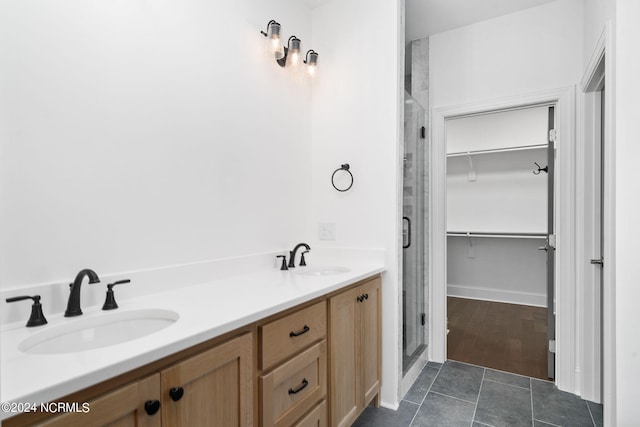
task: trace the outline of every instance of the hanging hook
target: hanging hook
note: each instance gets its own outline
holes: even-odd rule
[[[538,175],[543,171],[546,173],[548,173],[548,166],[546,166],[543,168],[536,162],[533,163],[538,167],[537,172],[535,169],[533,172],[534,175]]]

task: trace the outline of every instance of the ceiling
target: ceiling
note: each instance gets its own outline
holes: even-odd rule
[[[405,27],[406,42],[426,37],[434,34],[516,12],[525,9],[537,6],[557,0],[405,0],[406,29]],[[339,0],[301,0],[311,8],[317,7],[326,3]]]
[[[309,7],[314,8],[325,3],[327,3],[333,0],[303,0],[303,2],[307,4]]]
[[[426,37],[437,33],[464,26],[501,16],[554,1],[556,0],[406,0],[406,42]],[[319,3],[323,0],[304,0],[310,3]]]

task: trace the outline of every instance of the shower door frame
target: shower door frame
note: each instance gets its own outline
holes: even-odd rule
[[[413,160],[415,164],[414,172],[419,168],[421,172],[415,182],[422,185],[417,186],[419,193],[416,197],[421,198],[423,207],[428,204],[428,198],[424,191],[428,188],[427,178],[429,174],[426,172],[429,155],[428,140],[426,133],[426,129],[428,125],[428,115],[427,110],[405,91],[404,98],[409,97],[421,110],[423,115],[422,119],[416,118],[415,126],[413,130],[416,140],[416,151]],[[401,342],[400,349],[400,374],[402,395],[413,383],[422,369],[427,364],[428,352],[426,348],[420,353],[415,363],[405,372],[404,359],[404,346],[405,316],[403,300],[405,273],[404,269],[405,247],[403,237],[402,256],[400,264],[402,279],[400,304],[403,305],[401,318],[402,328],[400,335]],[[429,264],[425,254],[428,250],[428,241],[426,233],[429,227],[426,213],[428,208],[413,212],[412,219],[422,219],[422,224],[412,231],[410,239],[412,245],[420,244],[425,246],[421,249],[416,251],[415,263],[422,266],[422,274],[419,274],[420,282],[425,283],[428,276],[425,270]],[[416,317],[416,336],[422,335],[421,345],[429,346],[429,332],[428,325],[422,324],[418,325],[418,317]],[[428,314],[428,290],[424,284],[422,291],[416,293],[422,297],[422,313],[426,322]],[[401,192],[404,192],[404,172],[405,160],[402,167]],[[405,147],[407,135],[406,130],[403,139],[403,154],[405,154]],[[404,194],[401,202],[404,228]],[[422,114],[414,111],[413,116]]]
[[[576,186],[574,153],[576,149],[575,126],[575,87],[566,87],[541,92],[450,107],[436,107],[431,110],[431,120],[432,138],[430,146],[430,197],[428,209],[430,221],[429,274],[430,291],[429,300],[430,325],[429,338],[429,359],[438,362],[445,362],[447,353],[446,326],[447,286],[446,263],[446,205],[442,201],[446,200],[446,149],[445,120],[455,117],[530,106],[555,104],[557,123],[557,164],[555,205],[556,209],[556,232],[558,244],[555,279],[558,284],[556,291],[556,383],[561,390],[576,392],[576,340],[579,333],[575,317],[576,308],[574,302],[576,298],[574,261],[576,241],[574,222],[576,211],[574,194]]]

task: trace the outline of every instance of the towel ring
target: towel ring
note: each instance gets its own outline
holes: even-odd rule
[[[342,164],[340,168],[336,169],[333,173],[331,179],[332,184],[335,189],[340,192],[345,192],[347,191],[353,186],[354,178],[352,174],[349,169],[350,169],[350,165],[348,164]],[[338,188],[335,183],[335,175],[340,171],[344,171],[348,173],[350,177],[350,184],[345,188]]]

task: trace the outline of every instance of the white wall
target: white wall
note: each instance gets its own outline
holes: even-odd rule
[[[583,0],[584,2],[583,51],[583,62],[586,66],[593,52],[597,42],[603,30],[606,20],[615,20],[615,4],[617,0]]]
[[[400,32],[400,6],[398,1],[341,0],[330,2],[313,10],[313,37],[315,49],[320,52],[321,72],[313,93],[312,112],[313,175],[312,182],[312,231],[316,233],[319,222],[336,223],[336,241],[314,241],[312,245],[334,245],[386,248],[388,271],[383,275],[383,343],[382,402],[387,406],[394,406],[398,403],[399,335],[398,258],[399,250],[399,154],[398,135],[400,131],[399,106],[401,102],[399,58],[401,54],[398,38]],[[331,173],[343,163],[349,163],[354,177],[353,189],[340,194],[331,185]]]
[[[311,85],[296,81],[262,53],[263,38],[259,33],[272,17],[282,23],[284,36],[299,35],[305,48],[310,48],[311,10],[298,0],[245,0],[237,2],[172,1],[148,2],[142,0],[29,2],[6,0],[0,4],[0,109],[1,114],[0,201],[1,208],[0,287],[69,281],[81,268],[90,267],[104,274],[288,248],[291,244],[310,239],[308,216],[311,155]]]
[[[447,152],[459,153],[521,146],[542,145],[542,148],[513,151],[448,156],[447,161],[447,231],[465,232],[530,233],[547,234],[547,173],[532,174],[536,162],[543,167],[548,164],[546,147],[548,122],[548,107],[539,107],[506,111],[501,113],[477,115],[448,120],[446,124],[446,138]],[[537,248],[544,245],[545,239],[490,237],[469,238],[465,237],[448,237],[447,242],[447,295],[519,304],[546,306],[546,255]]]
[[[447,237],[447,295],[452,296],[517,304],[546,307],[546,253],[537,249],[545,243],[545,239],[483,238]]]
[[[460,232],[537,233],[546,233],[548,228],[547,221],[547,175],[543,172],[538,175],[532,173],[536,168],[534,161],[543,166],[548,164],[546,149],[530,150],[477,155],[472,156],[470,165],[468,156],[448,157],[447,162],[447,231]]]
[[[637,222],[640,211],[640,198],[638,194],[638,164],[640,164],[640,146],[638,142],[638,100],[640,96],[640,57],[638,53],[640,3],[635,0],[617,0],[616,4],[615,101],[615,229],[615,278],[616,300],[615,304],[616,328],[616,409],[618,426],[630,426],[637,425],[640,418],[640,407],[638,403],[637,385],[640,381],[640,341],[638,330],[640,323],[640,312],[637,305],[640,300],[640,290],[638,276],[637,244],[640,240],[640,232]]]
[[[42,283],[66,283],[82,268],[90,267],[103,275],[225,257],[282,250],[302,240],[314,244],[386,248],[389,269],[383,280],[383,401],[391,407],[398,403],[398,321],[399,193],[397,189],[400,88],[401,33],[400,2],[355,0],[330,2],[312,11],[299,0],[216,2],[74,1],[28,3],[12,0],[0,4],[0,120],[0,210],[0,286],[10,288]],[[311,47],[320,53],[320,75],[312,94],[310,83],[297,81],[262,53],[262,31],[270,18],[281,22],[284,36],[300,36],[305,51]],[[331,172],[344,162],[350,163],[356,180],[351,192],[338,194],[330,185]],[[336,242],[316,241],[318,221],[336,223]]]
[[[466,103],[476,100],[486,100],[577,84],[581,75],[582,53],[582,0],[560,0],[544,5],[465,27],[430,36],[430,78],[431,104],[434,108]]]
[[[434,135],[433,147],[434,159],[441,153],[444,136],[442,120],[455,112],[478,112],[493,106],[513,106],[525,99],[547,101],[560,98],[558,110],[560,137],[557,157],[566,167],[559,171],[557,205],[564,214],[559,217],[556,230],[560,236],[560,243],[570,250],[557,252],[559,289],[558,301],[570,307],[558,315],[558,345],[562,352],[557,381],[562,390],[575,390],[575,343],[571,336],[576,317],[571,296],[575,289],[573,252],[574,238],[573,158],[574,136],[573,110],[574,104],[573,89],[582,76],[583,1],[579,0],[559,0],[541,6],[432,36],[430,46],[430,85]],[[440,260],[434,259],[434,286],[445,281],[444,267]],[[433,252],[441,252],[445,247],[445,238],[434,229],[433,241],[436,246]],[[433,195],[444,197],[443,189],[434,178]],[[439,316],[441,326],[435,325],[431,335],[438,339],[437,330],[444,329],[444,316]],[[432,212],[437,225],[442,220],[443,210]],[[434,341],[433,351],[439,356],[444,353],[444,345],[436,346]],[[444,165],[433,164],[434,173],[444,174]],[[434,301],[438,301],[441,295],[434,295]]]

